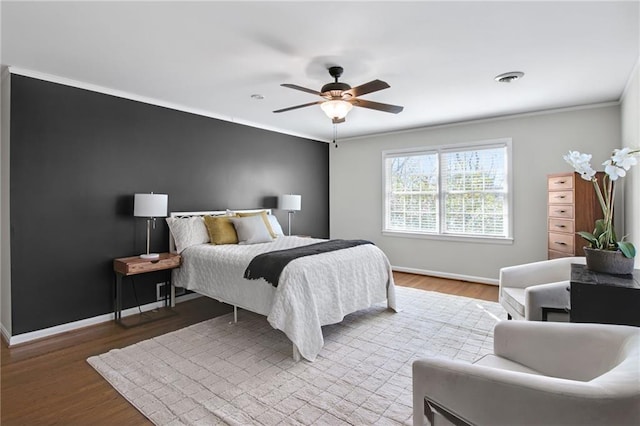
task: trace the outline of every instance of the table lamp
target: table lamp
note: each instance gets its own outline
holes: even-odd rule
[[[291,236],[291,226],[292,216],[295,211],[301,210],[301,195],[285,194],[280,197],[279,204],[279,208],[283,210],[288,210],[288,235]]]
[[[158,217],[167,217],[168,196],[167,194],[141,193],[136,193],[134,196],[134,217],[147,217],[146,254],[141,254],[140,257],[144,259],[154,260],[159,258],[159,253],[150,253],[150,228],[152,220],[155,230],[155,219]]]

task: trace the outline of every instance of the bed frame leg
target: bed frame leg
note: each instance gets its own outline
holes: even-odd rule
[[[301,356],[299,351],[297,347],[294,342],[293,347],[293,358],[294,362],[298,362],[301,360]]]
[[[237,323],[237,306],[234,305],[233,307],[234,313],[234,323]]]

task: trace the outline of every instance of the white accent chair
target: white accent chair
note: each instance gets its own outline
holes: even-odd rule
[[[501,268],[499,280],[499,302],[506,310],[509,318],[542,321],[542,308],[564,309],[570,306],[570,294],[567,290],[570,284],[571,272],[571,263],[585,264],[585,257],[566,257]]]
[[[465,425],[640,425],[640,327],[605,324],[513,321],[500,321],[494,329],[494,354],[486,355],[474,363],[436,358],[419,359],[413,362],[413,426],[422,426],[426,417],[432,425],[446,424]]]

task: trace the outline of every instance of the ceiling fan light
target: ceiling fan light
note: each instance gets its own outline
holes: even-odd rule
[[[341,119],[345,118],[349,111],[353,108],[352,104],[343,100],[331,100],[324,102],[320,105],[322,109],[328,117],[332,119],[336,118]]]

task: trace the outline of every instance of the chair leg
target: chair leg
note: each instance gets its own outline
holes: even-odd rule
[[[418,390],[414,382],[413,397],[413,426],[424,426],[425,422],[424,420],[426,412],[426,405],[423,392],[415,392]]]
[[[433,409],[427,400],[425,398],[425,402],[424,413],[427,418],[428,422],[430,426],[435,426],[435,414]]]
[[[456,426],[472,426],[462,419],[461,419],[440,405],[428,399],[425,399],[425,414],[431,426],[436,426],[436,415],[443,417],[450,424]]]

